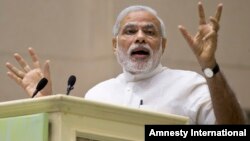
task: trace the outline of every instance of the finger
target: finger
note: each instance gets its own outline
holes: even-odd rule
[[[25,73],[18,69],[8,62],[7,61],[6,66],[12,73],[14,75],[17,77],[18,77],[22,79],[25,75]]]
[[[7,75],[12,79],[19,85],[22,86],[22,79],[21,78],[16,76],[16,75],[11,72],[7,72]]]
[[[215,16],[215,18],[219,23],[220,20],[223,7],[223,4],[221,2],[218,6]]]
[[[30,47],[28,50],[29,50],[29,53],[31,57],[33,62],[33,66],[36,68],[40,68],[40,62],[38,61],[38,57],[33,48]]]
[[[207,35],[204,36],[202,40],[204,41],[210,38],[214,38],[212,37],[216,36],[216,32],[214,31],[209,32]]]
[[[193,48],[194,42],[192,37],[183,26],[179,25],[178,27],[182,34],[185,39],[191,48],[192,46]]]
[[[215,32],[218,32],[219,28],[219,24],[216,18],[212,17],[210,17],[210,22],[211,20],[212,27]]]
[[[16,53],[15,52],[14,56],[17,61],[23,69],[25,72],[29,72],[31,69],[24,59],[18,54]]]
[[[204,9],[201,2],[199,2],[198,5],[198,10],[200,21],[199,20],[200,25],[205,24],[206,24],[205,14]]]

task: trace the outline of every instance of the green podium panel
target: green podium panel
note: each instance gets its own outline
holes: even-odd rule
[[[45,113],[39,113],[41,114],[36,114],[21,116],[4,118],[0,118],[0,141],[48,141],[48,123],[49,125],[48,119],[48,115]]]

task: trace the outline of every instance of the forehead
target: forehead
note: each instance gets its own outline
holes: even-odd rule
[[[135,12],[131,12],[126,16],[124,17],[120,24],[121,27],[130,23],[137,23],[139,25],[145,25],[152,24],[156,26],[158,27],[156,28],[160,28],[160,23],[156,17],[157,16],[155,16],[150,13],[146,11],[133,11]]]

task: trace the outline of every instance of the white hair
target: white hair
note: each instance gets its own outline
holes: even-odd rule
[[[161,36],[165,38],[166,36],[165,30],[165,26],[162,20],[157,14],[157,12],[153,9],[147,6],[137,5],[133,5],[135,6],[130,6],[121,11],[117,17],[116,21],[113,27],[113,36],[117,36],[120,30],[120,23],[124,18],[126,16],[131,12],[140,11],[146,11],[150,13],[155,16],[160,23],[160,30]]]

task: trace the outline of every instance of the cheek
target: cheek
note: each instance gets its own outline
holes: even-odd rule
[[[133,41],[127,38],[125,39],[120,39],[118,43],[118,45],[122,48],[123,48],[124,51],[127,51],[133,42],[131,42]]]
[[[155,52],[156,52],[160,49],[161,45],[161,43],[159,42],[155,42],[151,44],[150,45],[151,49]]]

